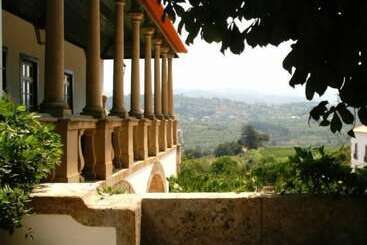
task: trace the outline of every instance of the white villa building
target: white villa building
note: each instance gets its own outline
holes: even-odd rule
[[[367,127],[365,126],[359,126],[354,129],[355,134],[355,138],[351,138],[351,164],[353,168],[359,168],[367,166]]]

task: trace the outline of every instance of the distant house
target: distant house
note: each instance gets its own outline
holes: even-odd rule
[[[355,135],[356,137],[351,139],[351,163],[353,168],[359,168],[367,166],[367,127],[365,126],[360,126],[354,129]]]

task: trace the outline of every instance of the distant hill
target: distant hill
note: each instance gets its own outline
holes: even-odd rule
[[[270,145],[278,146],[313,145],[340,145],[349,142],[349,138],[346,134],[338,135],[333,135],[328,128],[322,128],[315,124],[308,125],[309,110],[316,104],[311,102],[300,102],[271,104],[257,103],[247,103],[230,99],[211,97],[198,97],[179,95],[175,95],[175,110],[179,120],[183,132],[184,148],[191,148],[200,147],[207,150],[213,150],[218,144],[239,139],[241,126],[247,124],[251,124],[261,131],[270,135]],[[129,96],[125,96],[126,108],[129,108]],[[108,102],[109,107],[111,107],[111,97]]]
[[[350,140],[346,134],[338,135],[333,135],[328,128],[322,128],[314,123],[308,124],[309,111],[316,104],[309,102],[300,102],[280,104],[274,104],[246,103],[227,99],[211,98],[198,98],[176,95],[175,100],[176,112],[178,115],[183,130],[184,144],[186,148],[193,148],[199,146],[205,149],[212,149],[220,143],[226,142],[238,139],[242,125],[247,124],[251,124],[259,130],[270,135],[270,144],[276,146],[313,145],[339,145],[344,144]]]
[[[177,94],[189,97],[202,98],[216,98],[229,99],[243,102],[251,104],[259,103],[264,104],[279,104],[299,102],[303,102],[305,100],[303,97],[297,96],[273,95],[264,94],[253,91],[245,91],[233,89],[223,89],[221,90],[207,90],[209,91],[201,90],[180,90],[176,91],[176,95]]]

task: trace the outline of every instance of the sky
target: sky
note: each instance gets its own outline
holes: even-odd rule
[[[270,95],[293,96],[304,97],[304,88],[300,87],[295,89],[289,86],[290,74],[282,68],[282,62],[290,51],[290,46],[291,42],[286,42],[277,47],[273,46],[268,46],[264,48],[252,48],[246,45],[245,52],[240,55],[235,55],[228,51],[224,56],[220,51],[220,44],[209,44],[202,40],[197,38],[193,45],[187,47],[189,53],[185,54],[180,54],[180,58],[174,60],[173,71],[174,87],[175,91],[192,90],[206,90],[210,91],[227,90],[244,91]],[[112,89],[113,65],[112,61],[105,61],[104,70],[104,93],[108,95],[112,95]],[[130,61],[126,60],[127,69],[125,75],[125,93],[130,94]],[[143,76],[144,66],[142,59],[140,65],[141,77],[141,92],[143,92],[144,74]]]

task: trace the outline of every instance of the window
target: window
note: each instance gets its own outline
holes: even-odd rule
[[[367,164],[367,145],[365,145],[365,149],[364,162],[366,162]]]
[[[354,145],[354,152],[353,157],[356,161],[358,158],[358,145],[356,142]]]
[[[21,103],[22,104],[26,106],[27,110],[32,111],[36,110],[37,108],[37,83],[38,65],[34,60],[33,58],[29,58],[24,56],[21,57],[20,72],[20,89],[21,95],[20,99]]]
[[[73,73],[71,72],[65,72],[64,75],[64,100],[68,106],[71,111],[73,112]]]

